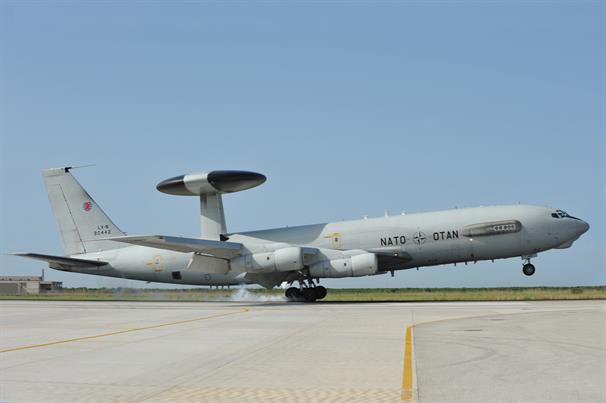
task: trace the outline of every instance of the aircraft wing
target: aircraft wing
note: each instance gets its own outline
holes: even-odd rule
[[[44,254],[30,253],[12,253],[11,255],[19,256],[49,262],[47,263],[52,264],[70,267],[87,267],[102,266],[107,264],[107,262],[103,261],[83,259],[74,258],[62,256],[48,255]]]
[[[223,259],[230,259],[240,254],[243,245],[241,243],[192,238],[179,237],[159,235],[145,235],[141,236],[128,236],[108,238],[108,240],[155,248],[175,251],[187,253],[197,253]]]

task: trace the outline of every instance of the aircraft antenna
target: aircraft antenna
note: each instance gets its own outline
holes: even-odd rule
[[[66,168],[68,171],[73,169],[77,169],[84,168],[93,167],[97,165],[95,164],[88,164],[86,165],[74,166],[66,167]]]
[[[241,191],[260,185],[266,181],[266,177],[258,173],[246,171],[211,171],[182,175],[164,180],[157,185],[157,191],[173,195],[190,196],[198,196],[200,207],[201,237],[207,239],[224,240],[227,232],[222,199],[223,194]]]

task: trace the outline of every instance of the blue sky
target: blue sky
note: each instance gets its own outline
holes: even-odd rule
[[[521,259],[398,272],[395,276],[328,281],[330,286],[361,287],[580,285],[606,284],[606,6],[601,2],[412,3],[306,2],[139,3],[135,4],[4,2],[0,5],[1,87],[1,252],[32,251],[61,254],[61,248],[40,175],[43,168],[67,165],[97,164],[74,174],[119,226],[130,233],[160,233],[190,236],[199,234],[196,199],[165,196],[154,189],[159,180],[187,172],[217,169],[247,169],[265,173],[269,179],[262,187],[224,198],[229,231],[234,231],[339,220],[400,213],[517,202],[556,206],[591,223],[591,229],[571,249],[546,252],[534,260],[538,271],[531,279],[521,274]],[[47,270],[47,276],[71,286],[145,285]],[[43,264],[13,257],[0,256],[0,274],[37,274]]]

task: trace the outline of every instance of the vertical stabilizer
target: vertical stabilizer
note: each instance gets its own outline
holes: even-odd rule
[[[70,167],[48,169],[43,171],[43,177],[47,190],[50,202],[58,227],[66,256],[94,252],[123,247],[120,243],[100,240],[108,237],[125,235],[102,210],[69,171]]]

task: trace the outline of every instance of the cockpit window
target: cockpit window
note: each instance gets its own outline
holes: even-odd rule
[[[565,212],[566,211],[560,210],[556,210],[556,212],[551,214],[552,217],[557,218],[563,218],[567,217],[570,218],[574,218]]]

